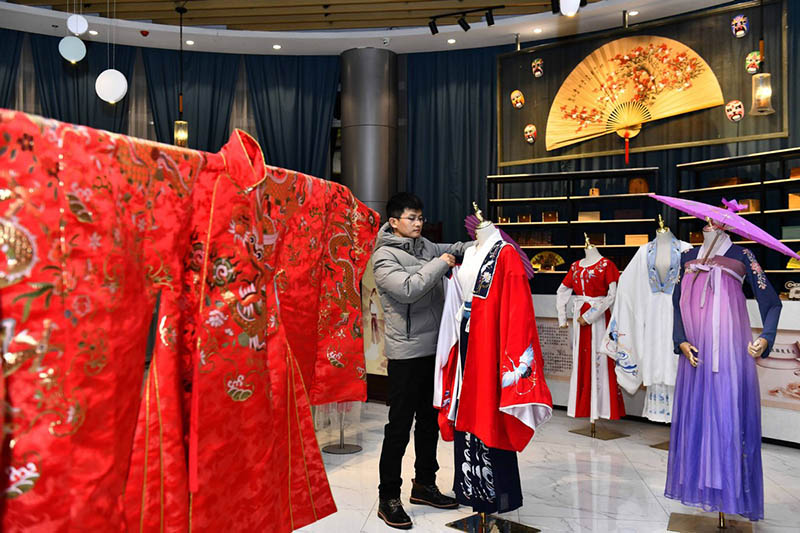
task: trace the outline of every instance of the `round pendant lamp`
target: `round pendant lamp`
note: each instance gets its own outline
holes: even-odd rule
[[[58,46],[59,52],[62,57],[73,64],[76,63],[84,58],[86,54],[86,48],[83,42],[78,37],[72,36],[67,36],[62,38]]]
[[[74,14],[67,18],[67,27],[69,31],[75,35],[81,35],[88,30],[88,22],[84,16],[78,14]]]
[[[107,69],[97,77],[95,85],[96,92],[99,98],[111,104],[119,102],[127,93],[128,85],[126,78],[120,71],[113,69]]]

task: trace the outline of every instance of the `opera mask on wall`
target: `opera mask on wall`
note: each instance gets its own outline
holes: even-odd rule
[[[537,136],[537,130],[534,124],[527,124],[524,129],[524,137],[526,141],[530,144],[535,143]]]
[[[734,122],[738,122],[744,117],[745,113],[743,103],[739,100],[732,100],[726,104],[725,109],[726,116],[730,121]]]
[[[517,109],[521,109],[524,105],[525,101],[523,93],[519,90],[514,90],[510,95],[510,99],[513,106]]]
[[[749,53],[746,57],[745,66],[747,73],[754,74],[758,72],[762,61],[761,56],[759,51],[754,51]]]
[[[537,58],[532,61],[531,65],[532,73],[535,78],[540,78],[543,74],[543,59]]]
[[[749,23],[748,19],[745,15],[741,15],[741,14],[734,17],[731,22],[731,28],[733,35],[737,38],[742,38],[747,35],[749,28]]]

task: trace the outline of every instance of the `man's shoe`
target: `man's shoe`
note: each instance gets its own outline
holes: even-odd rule
[[[412,480],[412,489],[410,502],[414,504],[428,505],[440,509],[454,509],[459,507],[458,501],[454,498],[442,494],[435,484],[431,485],[425,485],[419,484],[414,480]]]
[[[388,526],[399,529],[412,529],[412,522],[410,518],[403,509],[401,501],[398,497],[391,499],[379,499],[378,515]]]

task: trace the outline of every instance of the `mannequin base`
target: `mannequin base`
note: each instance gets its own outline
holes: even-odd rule
[[[649,446],[652,448],[662,450],[669,450],[669,446],[670,442],[668,439],[667,441],[651,445]]]
[[[751,522],[725,519],[725,527],[721,529],[718,516],[697,515],[678,513],[671,513],[670,516],[667,530],[672,532],[687,533],[691,532],[696,533],[752,533],[753,527]]]
[[[602,427],[597,426],[593,422],[590,426],[578,429],[570,430],[569,432],[605,441],[612,440],[629,436],[629,435]]]
[[[468,517],[446,524],[446,526],[456,530],[471,533],[538,533],[542,530],[533,527],[520,524],[491,515],[487,515],[484,513],[478,513]]]
[[[363,449],[361,446],[354,444],[344,444],[338,443],[324,446],[322,449],[323,452],[331,454],[351,454],[359,452]]]

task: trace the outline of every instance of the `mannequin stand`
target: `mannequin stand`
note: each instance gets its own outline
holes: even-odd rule
[[[509,521],[486,513],[477,513],[468,517],[446,524],[446,526],[460,531],[471,533],[539,533],[541,530],[528,526]]]
[[[603,427],[597,428],[595,422],[592,422],[589,427],[579,429],[569,430],[569,432],[605,441],[629,436],[629,435],[609,429]]]
[[[719,512],[718,517],[677,513],[671,513],[667,529],[669,531],[681,533],[697,532],[698,533],[718,533],[722,532],[731,533],[752,533],[753,530],[752,523],[748,521],[741,521],[727,520],[724,513]]]
[[[663,442],[651,445],[650,446],[651,448],[668,451],[669,449],[670,440],[668,440]]]
[[[344,412],[340,412],[339,415],[340,437],[338,444],[331,444],[322,448],[322,451],[326,453],[341,455],[346,454],[351,454],[359,452],[363,449],[360,445],[352,444],[345,444],[344,439]]]

